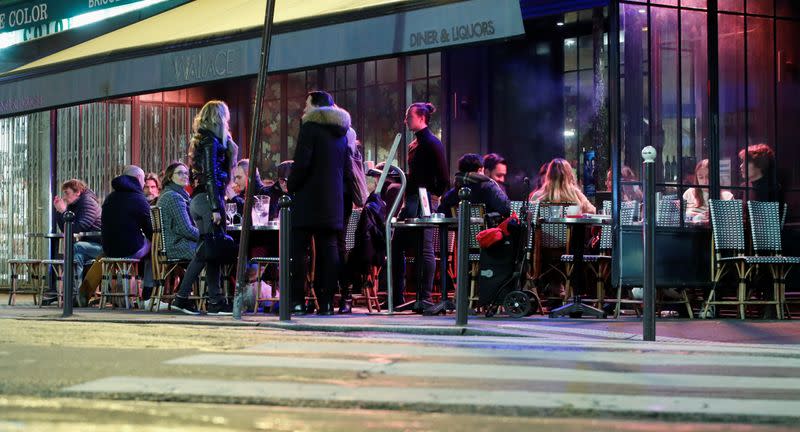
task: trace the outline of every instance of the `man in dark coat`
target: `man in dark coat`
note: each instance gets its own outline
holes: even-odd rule
[[[62,196],[56,196],[52,202],[56,211],[56,220],[59,228],[63,233],[64,227],[64,213],[69,210],[75,214],[75,219],[73,223],[73,233],[99,232],[101,228],[101,209],[97,198],[82,180],[72,179],[62,183]],[[94,259],[102,253],[101,240],[99,236],[85,236],[73,244],[75,271],[75,278],[80,281],[85,264]],[[56,291],[52,290],[44,294],[42,300],[43,305],[51,304],[58,299]]]
[[[233,169],[233,183],[238,191],[237,195],[227,200],[227,203],[235,203],[237,208],[237,213],[243,217],[244,200],[249,181],[249,170],[250,164],[249,159],[241,159]],[[256,171],[256,180],[253,195],[266,195],[269,188],[263,184],[257,168]],[[271,201],[270,202],[270,208],[278,203]]]
[[[462,156],[458,162],[458,172],[455,176],[455,187],[447,192],[444,196],[437,212],[443,213],[448,217],[453,215],[459,201],[458,192],[464,185],[470,189],[470,203],[477,204],[484,204],[486,213],[499,213],[504,219],[510,215],[510,202],[506,194],[497,182],[484,175],[484,169],[481,157],[476,154],[469,153]]]
[[[113,191],[108,195],[103,204],[102,227],[103,251],[106,256],[116,258],[132,258],[142,260],[139,265],[140,269],[144,274],[144,287],[143,300],[149,299],[153,284],[152,277],[152,269],[148,260],[143,260],[150,252],[150,242],[153,232],[150,210],[150,206],[143,192],[144,176],[142,169],[134,165],[128,165],[124,169],[122,174],[112,180]]]
[[[293,281],[291,289],[293,313],[300,314],[304,313],[303,301],[306,270],[305,261],[312,236],[315,240],[316,260],[314,285],[320,306],[320,314],[333,314],[332,298],[336,290],[340,264],[337,239],[339,232],[344,229],[344,204],[345,189],[352,183],[352,169],[346,135],[351,123],[349,112],[335,106],[332,97],[326,92],[316,91],[308,94],[291,172],[287,184],[289,193],[293,195],[292,267]]]

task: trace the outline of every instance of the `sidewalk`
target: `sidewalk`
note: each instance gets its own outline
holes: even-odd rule
[[[74,310],[74,316],[65,320],[75,322],[105,322],[139,324],[201,325],[208,326],[244,326],[319,332],[391,333],[422,335],[463,336],[502,336],[599,340],[641,340],[642,328],[641,320],[634,317],[615,319],[552,319],[536,315],[521,319],[502,317],[486,318],[482,316],[470,316],[467,327],[456,327],[454,315],[430,317],[408,314],[387,315],[359,313],[321,317],[314,315],[295,317],[289,322],[281,322],[275,315],[245,314],[240,321],[230,317],[190,316],[170,311],[154,313],[132,310],[82,308]],[[800,344],[800,321],[742,321],[733,319],[711,320],[694,320],[669,318],[657,320],[657,339],[667,342],[703,343],[766,344]],[[37,308],[30,306],[4,306],[0,307],[0,319],[47,320],[61,320],[61,310],[54,307]]]

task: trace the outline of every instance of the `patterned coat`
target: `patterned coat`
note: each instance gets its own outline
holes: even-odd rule
[[[190,198],[186,191],[173,183],[169,183],[164,189],[158,199],[157,203],[160,208],[163,222],[163,236],[168,259],[178,259],[189,260],[193,257],[199,241],[199,230],[194,224],[189,213],[189,206]]]

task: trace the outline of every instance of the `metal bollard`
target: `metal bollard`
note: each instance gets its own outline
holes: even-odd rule
[[[291,212],[292,200],[288,195],[284,195],[279,199],[280,215],[279,262],[279,284],[280,288],[279,301],[279,321],[291,321],[291,279],[292,278],[290,266],[291,248]]]
[[[75,214],[70,211],[64,212],[64,239],[65,243],[64,248],[64,263],[63,286],[63,312],[62,317],[70,317],[73,313],[73,299],[74,269],[73,265],[74,257],[73,245],[74,241],[73,234],[73,222],[75,219]]]
[[[459,199],[458,244],[457,258],[458,264],[457,276],[456,309],[456,326],[466,326],[468,318],[469,298],[469,266],[468,257],[470,225],[470,203],[469,198],[471,191],[466,187],[462,187],[459,191]]]
[[[656,222],[655,183],[655,161],[657,154],[656,149],[651,146],[647,146],[641,152],[644,162],[644,219],[643,236],[644,256],[643,269],[644,273],[643,302],[644,309],[643,316],[643,341],[655,341],[656,335],[655,312],[655,231]]]

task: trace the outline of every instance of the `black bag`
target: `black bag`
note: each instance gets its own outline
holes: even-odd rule
[[[205,260],[220,263],[230,263],[236,260],[238,253],[236,245],[232,237],[225,232],[221,227],[216,225],[211,233],[205,234],[203,242],[203,252]]]

